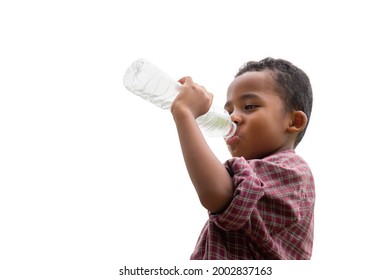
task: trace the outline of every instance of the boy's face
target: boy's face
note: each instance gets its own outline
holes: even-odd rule
[[[276,90],[275,82],[273,76],[267,71],[251,71],[243,74],[234,79],[230,85],[227,92],[227,101],[225,108],[231,115],[232,121],[236,122],[237,126],[237,130],[236,135],[226,141],[230,152],[233,157],[243,157],[248,160],[249,159],[262,158],[278,151],[291,148],[293,150],[293,141],[290,133],[286,132],[290,122],[290,113],[286,113],[283,100],[279,96]]]

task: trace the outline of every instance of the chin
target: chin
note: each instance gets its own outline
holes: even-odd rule
[[[241,157],[241,154],[235,149],[231,149],[233,148],[228,147],[229,153],[230,153],[232,157]]]

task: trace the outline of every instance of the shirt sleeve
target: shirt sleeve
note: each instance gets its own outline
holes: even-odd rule
[[[255,171],[244,158],[233,158],[225,163],[225,166],[232,177],[234,191],[232,200],[228,207],[220,214],[210,214],[210,220],[214,222],[217,226],[226,231],[236,230],[242,228],[248,221],[252,213],[258,202],[264,194],[264,185],[260,180]]]
[[[284,162],[269,160],[246,161],[244,158],[232,158],[225,163],[225,166],[232,177],[234,190],[233,194],[233,198],[226,210],[219,214],[210,214],[210,218],[217,226],[226,231],[242,229],[245,225],[250,226],[251,220],[261,228],[264,233],[270,233],[274,234],[292,225],[302,218],[310,214],[314,205],[314,186],[311,173],[307,168],[305,163],[295,157],[287,158]]]
[[[225,241],[236,244],[242,242],[254,248],[254,252],[260,251],[270,259],[309,259],[311,255],[313,236],[313,212],[315,200],[315,193],[313,176],[306,162],[293,152],[285,151],[265,158],[246,161],[244,158],[232,158],[226,162],[225,166],[232,178],[233,184],[233,197],[231,202],[225,210],[218,214],[209,214],[209,222],[226,233],[220,233],[223,237],[230,236],[240,236],[245,233],[245,240],[232,240]]]

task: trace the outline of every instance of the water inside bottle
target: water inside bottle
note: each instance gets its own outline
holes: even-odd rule
[[[202,130],[205,135],[212,137],[217,137],[223,135],[226,139],[234,135],[236,128],[235,123],[231,122],[230,117],[227,111],[222,109],[218,110],[217,111],[213,106],[208,113],[197,118],[196,120],[198,124]]]
[[[123,78],[124,85],[128,90],[137,95],[159,107],[165,109],[169,109],[175,98],[181,89],[181,84],[177,82],[155,65],[144,59],[138,59],[128,68]],[[226,110],[212,107],[208,113],[196,119],[199,126],[205,135],[215,137],[223,136],[228,138],[234,135],[236,126],[230,119],[230,117]]]
[[[123,79],[125,87],[130,91],[157,106],[164,109],[169,109],[175,97],[181,91],[181,85],[156,66],[145,59],[138,59],[132,63],[132,64],[127,70]]]

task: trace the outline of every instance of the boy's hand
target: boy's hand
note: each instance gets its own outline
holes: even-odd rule
[[[191,113],[194,118],[196,118],[208,112],[211,106],[213,98],[213,95],[207,91],[204,87],[197,84],[193,82],[191,77],[182,77],[179,81],[182,85],[182,89],[178,95],[175,99],[171,106],[171,111],[174,116],[178,113]]]

